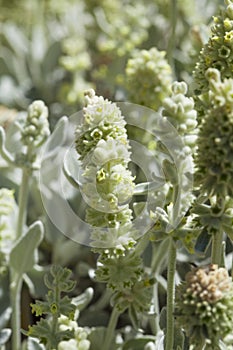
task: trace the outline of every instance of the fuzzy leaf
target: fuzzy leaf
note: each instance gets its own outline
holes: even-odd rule
[[[5,160],[9,163],[11,164],[15,161],[13,156],[9,153],[5,146],[6,138],[5,132],[3,128],[1,126],[0,128],[0,153],[4,160]]]
[[[154,190],[158,190],[163,184],[164,186],[164,179],[162,178],[157,177],[157,179],[158,181],[149,182],[141,183],[135,186],[134,193],[134,195],[146,195],[152,191]]]
[[[11,329],[7,328],[3,329],[0,332],[0,346],[4,346],[2,345],[6,344],[9,339],[11,335]]]
[[[89,304],[93,297],[94,291],[91,287],[89,287],[80,295],[75,298],[72,299],[72,302],[76,307],[79,311],[81,311]]]
[[[58,122],[53,132],[46,143],[43,151],[46,158],[50,157],[57,152],[57,148],[63,145],[65,141],[67,132],[68,124],[68,118],[64,116]]]
[[[78,158],[77,153],[74,149],[71,149],[66,155],[63,165],[63,171],[67,179],[75,188],[79,188],[79,187],[81,184],[79,178],[78,179],[80,172],[80,163],[77,158]]]
[[[201,254],[206,252],[208,248],[211,241],[211,237],[206,230],[203,230],[199,236],[198,237],[195,246],[195,251],[200,254],[201,252]]]
[[[144,348],[147,344],[147,343],[151,342],[155,343],[155,337],[151,336],[142,336],[135,339],[131,339],[127,341],[126,342],[123,347],[123,350],[139,350],[144,349]]]
[[[16,244],[13,248],[10,254],[10,265],[17,273],[22,275],[26,272],[30,271],[33,267],[37,261],[37,257],[35,251],[38,246],[42,240],[44,231],[42,223],[38,221],[31,225],[26,233],[23,237],[18,240]]]
[[[28,339],[27,346],[27,350],[43,350],[45,349],[43,345],[39,344],[39,342],[37,340],[30,337]]]

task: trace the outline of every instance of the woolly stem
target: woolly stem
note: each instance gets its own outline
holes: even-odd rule
[[[20,350],[21,348],[21,336],[20,332],[21,324],[21,316],[20,305],[21,293],[22,281],[22,277],[18,275],[15,271],[11,271],[11,276],[10,293],[12,309],[11,325],[12,331],[12,350]]]
[[[115,306],[112,311],[108,326],[106,331],[105,338],[103,346],[103,350],[110,350],[110,346],[113,338],[115,329],[117,324],[118,319],[120,314],[116,307],[117,306]]]
[[[167,320],[166,341],[166,345],[165,350],[169,350],[173,349],[174,337],[174,310],[175,288],[175,282],[176,260],[176,248],[175,243],[172,237],[170,238],[169,247],[168,267],[167,278]]]
[[[25,223],[26,219],[26,211],[28,198],[29,186],[28,187],[29,179],[29,172],[27,168],[25,168],[23,169],[21,185],[19,191],[18,203],[19,209],[17,225],[17,238],[20,238],[22,235],[23,231],[23,227]]]
[[[11,325],[12,329],[12,350],[20,350],[21,346],[21,336],[20,332],[21,326],[21,312],[20,308],[21,300],[21,292],[23,277],[11,268],[10,278],[11,280],[10,286],[11,290],[10,294],[12,309]],[[19,191],[18,204],[19,208],[17,224],[17,240],[21,237],[23,233],[23,228],[25,224],[26,219],[27,205],[29,188],[28,183],[29,185],[29,172],[27,168],[23,168],[21,185]]]
[[[160,243],[155,244],[151,247],[153,247],[153,257],[151,265],[151,274],[153,274],[156,278],[159,273],[161,266],[166,258],[167,247],[168,241],[167,243],[167,238]],[[151,327],[153,330],[154,334],[157,334],[160,329],[159,322],[159,316],[160,310],[159,310],[158,289],[158,283],[156,280],[153,290],[153,302],[155,315],[154,319],[151,320]]]

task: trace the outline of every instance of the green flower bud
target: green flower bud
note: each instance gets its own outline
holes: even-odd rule
[[[190,345],[194,345],[196,350],[201,350],[206,344],[206,348],[211,349],[218,348],[219,341],[232,332],[233,312],[233,285],[232,280],[229,276],[226,268],[220,268],[216,265],[211,265],[204,268],[200,267],[192,270],[186,276],[185,282],[181,283],[177,288],[176,295],[176,318],[178,323],[185,331],[187,336],[190,337]]]
[[[165,51],[159,51],[154,47],[149,50],[144,50],[136,52],[133,57],[128,61],[126,69],[127,83],[127,87],[130,101],[156,110],[161,106],[164,98],[170,94],[170,86],[172,82],[172,71],[165,57]]]

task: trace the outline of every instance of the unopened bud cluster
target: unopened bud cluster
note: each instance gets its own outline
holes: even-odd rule
[[[26,145],[31,148],[35,148],[40,146],[46,139],[50,133],[49,129],[48,114],[48,109],[45,105],[43,101],[36,100],[29,106],[28,111],[27,117],[23,128],[21,132],[22,136],[22,142]]]

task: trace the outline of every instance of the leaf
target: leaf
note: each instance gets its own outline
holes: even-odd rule
[[[15,161],[13,157],[8,151],[5,146],[6,138],[4,129],[1,126],[0,128],[0,153],[5,160],[10,164],[14,164]]]
[[[44,231],[42,223],[39,220],[29,227],[28,231],[23,236],[23,237],[18,240],[16,244],[13,248],[10,254],[10,265],[18,274],[22,275],[26,272],[30,271],[37,262],[36,249],[42,240]]]
[[[43,152],[46,158],[48,158],[55,154],[58,150],[57,148],[62,146],[64,143],[66,139],[68,124],[68,118],[64,116],[58,122],[53,132],[48,139],[43,149]]]
[[[132,305],[130,305],[129,310],[129,317],[134,328],[136,331],[139,327],[139,321],[138,316],[136,312],[135,307]]]
[[[185,338],[184,334],[180,328],[174,327],[174,348],[177,350],[182,350],[184,348],[184,344]]]
[[[7,328],[3,329],[0,332],[0,346],[2,346],[7,343],[11,335],[11,331],[12,333],[11,329]]]
[[[135,186],[134,191],[134,195],[146,195],[150,192],[156,190],[157,190],[163,186],[164,184],[164,179],[162,178],[157,177],[158,181],[149,182],[141,183]]]
[[[106,329],[105,327],[95,327],[97,328],[92,328],[91,332],[88,337],[88,341],[89,339],[91,343],[90,349],[88,350],[102,350],[105,337]],[[111,350],[115,350],[116,348],[117,347],[112,344],[111,345]]]
[[[63,171],[67,179],[75,188],[79,188],[81,186],[80,179],[80,172],[81,166],[79,160],[78,162],[78,157],[76,152],[74,149],[70,149],[67,153],[64,160],[63,167]]]
[[[163,169],[165,176],[169,182],[170,181],[173,185],[176,185],[178,182],[178,172],[177,168],[175,164],[170,162],[169,160],[165,159],[163,162]]]
[[[59,41],[55,41],[57,42],[52,43],[52,45],[48,48],[42,63],[42,70],[44,75],[50,74],[54,69],[54,68],[58,66],[59,60],[59,58],[61,54],[61,44]]]
[[[161,311],[160,316],[159,324],[161,329],[164,330],[166,329],[166,325],[167,321],[166,319],[167,315],[166,317],[167,313],[167,308],[165,307],[163,307]]]
[[[46,348],[41,344],[39,344],[39,341],[30,337],[29,336],[27,346],[27,350],[43,350]]]
[[[204,254],[207,250],[211,241],[211,236],[212,235],[208,234],[207,230],[203,229],[201,233],[198,237],[195,246],[195,251],[198,253]]]
[[[151,336],[142,336],[137,338],[128,340],[124,345],[122,350],[140,350],[144,349],[144,348],[147,344],[147,343],[151,342],[155,343],[155,337]]]
[[[78,310],[81,311],[89,304],[93,297],[94,293],[94,292],[93,288],[89,287],[80,295],[72,299],[72,303],[75,304]]]
[[[9,286],[9,278],[8,274],[2,274],[4,273],[0,274],[0,329],[2,329],[6,327],[10,319],[11,313],[10,299]]]
[[[136,217],[140,215],[143,211],[145,207],[146,203],[147,202],[135,202],[137,203],[133,203],[133,209]]]

